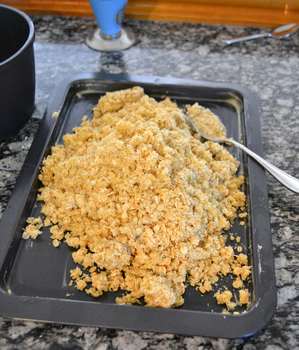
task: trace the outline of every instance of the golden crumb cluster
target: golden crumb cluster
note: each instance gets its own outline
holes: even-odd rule
[[[184,303],[183,297],[187,282],[203,293],[211,291],[213,285],[220,277],[231,273],[235,274],[235,288],[243,288],[243,282],[251,274],[245,254],[235,255],[232,247],[226,245],[222,232],[229,229],[233,220],[237,217],[237,210],[245,207],[245,194],[239,189],[244,180],[242,176],[237,176],[238,162],[222,145],[211,142],[202,142],[192,135],[178,106],[168,99],[159,102],[145,94],[142,88],[136,87],[128,90],[108,93],[100,99],[94,111],[92,120],[84,119],[80,127],[74,128],[74,133],[65,135],[63,145],[56,145],[45,160],[39,177],[43,185],[38,199],[43,202],[42,213],[45,217],[45,224],[49,225],[54,246],[58,246],[62,240],[73,249],[72,257],[78,268],[71,270],[71,277],[78,289],[97,297],[108,291],[124,290],[126,294],[116,299],[116,303],[138,303],[142,301],[148,306],[159,307],[175,307]],[[224,128],[209,110],[196,104],[187,108],[187,114],[201,127],[205,125],[219,135],[224,132]],[[242,304],[247,296],[242,292]]]
[[[25,239],[36,239],[41,233],[41,228],[43,227],[43,223],[41,218],[40,217],[36,218],[32,217],[28,217],[26,221],[27,225],[26,228],[23,233],[22,238]]]

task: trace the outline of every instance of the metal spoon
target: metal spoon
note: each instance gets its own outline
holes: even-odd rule
[[[290,24],[283,25],[276,28],[271,32],[265,32],[248,36],[241,37],[236,39],[224,40],[224,43],[227,45],[235,44],[236,43],[243,42],[248,40],[252,40],[265,37],[281,39],[283,38],[287,38],[291,35],[297,32],[299,28],[299,25],[295,23],[288,23]]]
[[[201,137],[207,140],[219,143],[226,143],[231,144],[237,147],[242,150],[249,155],[254,159],[262,166],[275,178],[283,185],[295,193],[299,193],[299,180],[273,165],[269,162],[258,155],[240,143],[231,138],[219,137],[213,137],[203,132],[198,128],[190,117],[183,113],[184,118],[187,124],[190,128],[199,138]]]

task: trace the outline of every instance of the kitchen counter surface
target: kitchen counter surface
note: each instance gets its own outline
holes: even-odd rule
[[[266,158],[291,174],[299,175],[299,36],[293,36],[290,40],[282,41],[268,39],[225,48],[222,44],[222,39],[255,32],[255,29],[247,29],[236,27],[210,26],[129,21],[128,24],[136,34],[139,42],[136,46],[124,52],[100,54],[89,49],[84,45],[84,40],[89,32],[94,28],[94,20],[57,17],[34,17],[37,32],[35,45],[37,81],[36,110],[33,117],[16,137],[6,142],[0,143],[0,217],[14,188],[16,178],[19,172],[45,109],[48,100],[56,84],[67,76],[84,71],[104,71],[112,73],[124,72],[134,74],[166,76],[240,83],[248,87],[260,96],[262,103],[261,123],[264,151]],[[273,319],[266,329],[252,339],[234,341],[230,340],[123,331],[56,325],[0,319],[0,350],[27,349],[71,350],[88,349],[106,350],[119,349],[134,350],[149,349],[153,350],[180,349],[184,350],[207,349],[219,350],[230,349],[243,350],[265,349],[269,350],[288,349],[299,349],[299,197],[285,189],[268,176],[269,200],[275,259],[278,294],[278,308]]]

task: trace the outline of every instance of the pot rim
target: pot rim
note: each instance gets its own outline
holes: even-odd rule
[[[33,23],[29,16],[23,12],[15,8],[6,5],[0,4],[0,9],[3,8],[10,11],[14,12],[18,15],[20,16],[26,21],[29,28],[29,33],[27,38],[24,44],[12,55],[8,58],[3,61],[0,62],[0,70],[6,65],[18,57],[23,51],[27,49],[27,47],[31,45],[34,39],[34,32],[35,32]]]

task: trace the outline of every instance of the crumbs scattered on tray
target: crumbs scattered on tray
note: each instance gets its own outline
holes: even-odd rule
[[[39,178],[43,184],[37,199],[43,203],[41,211],[45,218],[44,225],[49,226],[53,246],[58,247],[63,241],[73,250],[72,259],[78,266],[70,271],[71,281],[77,289],[99,298],[104,292],[121,290],[126,292],[115,300],[120,304],[144,302],[149,307],[176,307],[184,304],[184,293],[188,283],[201,294],[211,292],[222,276],[233,275],[233,288],[239,292],[238,301],[230,290],[219,290],[214,294],[217,302],[226,306],[231,312],[238,305],[249,305],[249,294],[244,285],[251,272],[247,257],[242,251],[239,237],[231,234],[228,240],[225,234],[238,216],[245,220],[245,196],[241,189],[245,179],[237,174],[239,163],[223,146],[210,141],[202,142],[192,134],[181,111],[175,103],[168,99],[159,102],[145,94],[142,88],[136,87],[131,89],[105,94],[94,109],[92,120],[83,119],[81,126],[74,129],[74,133],[64,135],[64,144],[53,146],[51,154],[44,161]],[[225,129],[214,114],[204,107],[195,104],[187,108],[187,114],[201,128],[223,136]],[[36,238],[40,232],[42,220],[30,218],[23,234],[24,238]],[[233,240],[237,245],[234,250],[230,244]]]
[[[43,226],[43,222],[41,218],[40,217],[36,218],[32,217],[29,217],[26,221],[27,225],[23,233],[22,238],[25,239],[36,239],[41,233],[41,229]]]

